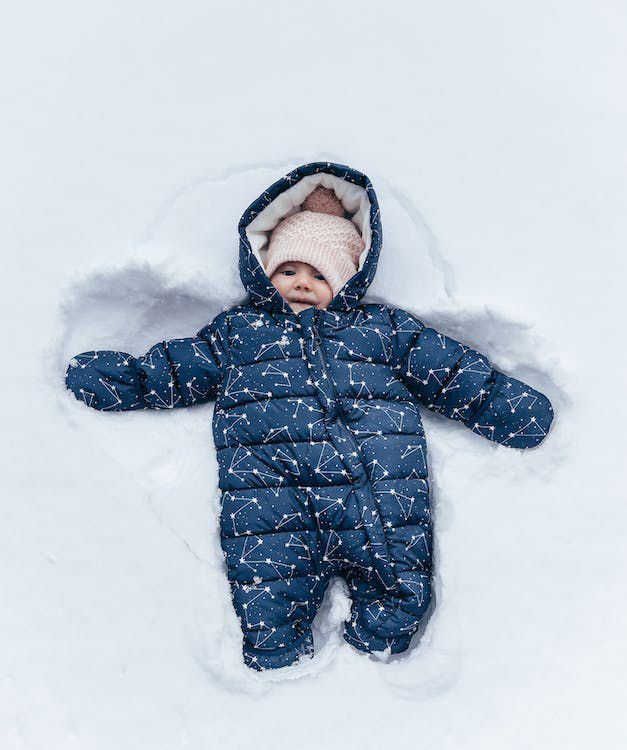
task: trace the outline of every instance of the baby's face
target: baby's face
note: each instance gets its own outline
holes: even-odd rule
[[[326,308],[333,298],[333,293],[331,288],[319,271],[311,265],[300,261],[289,261],[279,265],[270,278],[271,282],[296,313],[312,306],[322,309]]]

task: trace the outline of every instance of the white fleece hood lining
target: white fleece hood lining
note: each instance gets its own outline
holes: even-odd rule
[[[359,231],[365,246],[360,256],[358,270],[362,269],[371,245],[370,202],[364,188],[328,173],[321,172],[302,178],[297,184],[283,192],[255,217],[245,229],[252,251],[264,269],[268,243],[272,230],[286,217],[298,212],[306,197],[319,185],[333,190]]]

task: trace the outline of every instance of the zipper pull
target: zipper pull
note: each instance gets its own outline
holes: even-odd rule
[[[318,323],[319,311],[316,307],[314,309],[312,321],[312,327],[313,341],[316,351],[321,346],[321,340],[319,334]]]

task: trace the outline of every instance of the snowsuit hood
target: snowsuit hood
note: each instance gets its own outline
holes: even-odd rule
[[[335,296],[326,309],[338,311],[348,311],[354,307],[367,290],[374,277],[382,242],[382,234],[378,201],[370,179],[364,174],[347,166],[328,162],[312,162],[298,167],[270,186],[246,209],[239,222],[239,268],[241,280],[249,295],[252,305],[269,311],[291,313],[289,304],[272,284],[265,271],[264,258],[271,232],[282,219],[298,211],[307,196],[319,185],[333,189],[345,208],[346,217],[351,219],[360,233],[365,244],[356,273]]]

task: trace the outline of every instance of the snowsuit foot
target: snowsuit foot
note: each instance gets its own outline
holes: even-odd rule
[[[428,607],[430,599],[430,579],[428,574],[420,571],[407,571],[398,578],[398,593],[385,592],[363,580],[357,579],[348,584],[353,598],[350,618],[345,627],[344,639],[356,649],[366,652],[378,652],[389,648],[391,653],[400,653],[409,647],[412,635],[417,629]]]
[[[243,651],[244,661],[246,665],[259,671],[267,669],[276,669],[294,664],[304,658],[312,658],[314,651],[313,638],[310,625],[306,623],[297,622],[280,628],[272,628],[271,638],[266,638],[262,631],[245,633]],[[261,642],[260,646],[254,645]]]

